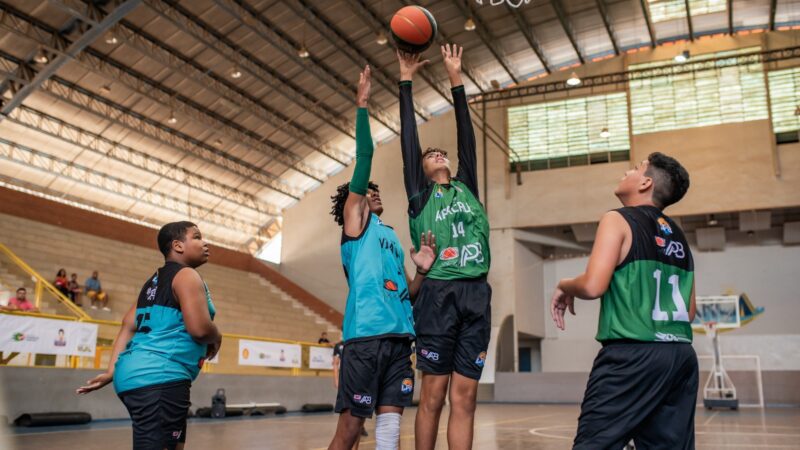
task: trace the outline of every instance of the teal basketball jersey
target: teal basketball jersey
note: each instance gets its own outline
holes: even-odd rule
[[[136,332],[124,351],[119,355],[115,368],[113,381],[116,392],[120,393],[139,388],[186,380],[193,381],[198,375],[205,360],[207,345],[195,342],[186,329],[179,303],[172,290],[172,282],[176,274],[182,269],[187,267],[175,262],[168,262],[144,284],[138,299],[136,313]],[[206,285],[206,299],[212,320],[216,311]]]
[[[404,268],[404,255],[402,247],[393,229],[383,223],[377,215],[371,214],[360,237],[352,238],[342,234],[341,257],[349,288],[349,292],[344,316],[343,337],[344,342],[377,337],[403,336],[414,337],[414,332],[410,298]]]

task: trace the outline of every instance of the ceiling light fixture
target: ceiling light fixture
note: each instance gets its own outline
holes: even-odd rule
[[[690,53],[688,50],[684,50],[684,51],[680,53],[674,57],[674,60],[679,63],[683,63],[689,60],[690,58]]]
[[[610,137],[611,135],[610,130],[609,132],[608,128],[603,128],[600,133],[600,137],[605,139]]]
[[[170,116],[168,120],[169,125],[170,124],[174,124],[177,123],[177,119],[174,113],[175,112],[171,112]]]
[[[464,29],[467,31],[474,31],[476,28],[476,24],[472,18],[470,17],[465,21],[464,25]]]
[[[238,67],[234,67],[231,71],[230,73],[230,77],[234,79],[238,79],[242,77],[242,73],[240,69]]]
[[[218,138],[214,143],[216,144],[214,145],[220,146],[224,143],[223,142],[222,140]]]
[[[309,51],[307,50],[305,46],[301,46],[297,53],[300,58],[308,58],[310,55]]]
[[[111,91],[111,84],[103,84],[105,85],[101,86],[101,90],[106,93],[110,93]]]
[[[43,48],[40,47],[37,52],[35,56],[33,58],[34,62],[41,64],[45,64],[49,62],[49,59],[46,53]]]
[[[381,31],[377,34],[376,39],[376,43],[379,45],[385,45],[388,43],[388,39],[385,33]]]
[[[577,76],[576,72],[572,72],[571,76],[566,80],[566,84],[569,86],[573,87],[578,86],[582,83],[581,79]]]
[[[707,223],[709,227],[710,226],[715,226],[719,223],[714,214],[711,214]]]
[[[119,41],[117,37],[111,32],[110,32],[106,35],[105,39],[105,43],[111,45],[115,45],[119,43]]]

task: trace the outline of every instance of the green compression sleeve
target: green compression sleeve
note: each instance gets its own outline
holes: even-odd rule
[[[350,191],[360,195],[366,195],[369,183],[373,153],[374,149],[370,129],[368,110],[365,108],[358,108],[356,118],[356,161],[353,175],[350,184]]]

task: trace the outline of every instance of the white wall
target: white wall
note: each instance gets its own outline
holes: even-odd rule
[[[723,354],[759,354],[764,370],[800,370],[800,294],[798,288],[800,281],[800,247],[760,246],[728,247],[724,252],[694,252],[697,295],[716,295],[730,292],[737,293],[746,292],[755,306],[764,306],[765,312],[743,328],[721,334]],[[577,301],[576,316],[568,316],[565,332],[557,330],[550,319],[546,321],[546,339],[542,342],[543,371],[588,371],[599,346],[594,340],[599,312],[599,301]],[[546,293],[548,298],[559,279],[580,274],[584,270],[588,257],[561,260],[551,260],[544,263]],[[695,347],[699,354],[709,354],[710,347],[704,335],[696,334]],[[549,308],[547,302],[540,307]]]

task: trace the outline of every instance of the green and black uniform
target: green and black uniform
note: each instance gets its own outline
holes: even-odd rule
[[[694,264],[690,249],[682,230],[655,206],[624,207],[616,210],[626,221],[632,232],[631,249],[623,262],[616,267],[608,289],[602,298],[597,338],[603,347],[595,360],[584,397],[574,449],[619,449],[632,439],[641,449],[694,449],[694,418],[698,381],[697,357],[691,345],[692,335],[689,312],[694,279]]]
[[[401,143],[404,165],[404,178],[409,204],[410,231],[413,244],[418,248],[421,234],[433,231],[440,254],[421,286],[414,307],[414,316],[417,339],[417,369],[434,374],[449,374],[454,371],[474,379],[479,379],[485,362],[491,326],[491,289],[486,280],[491,258],[489,248],[489,227],[486,213],[479,199],[476,147],[464,86],[457,86],[452,89],[457,126],[458,152],[459,165],[456,176],[447,184],[436,184],[426,177],[423,171],[422,158],[413,107],[411,81],[400,82]]]

